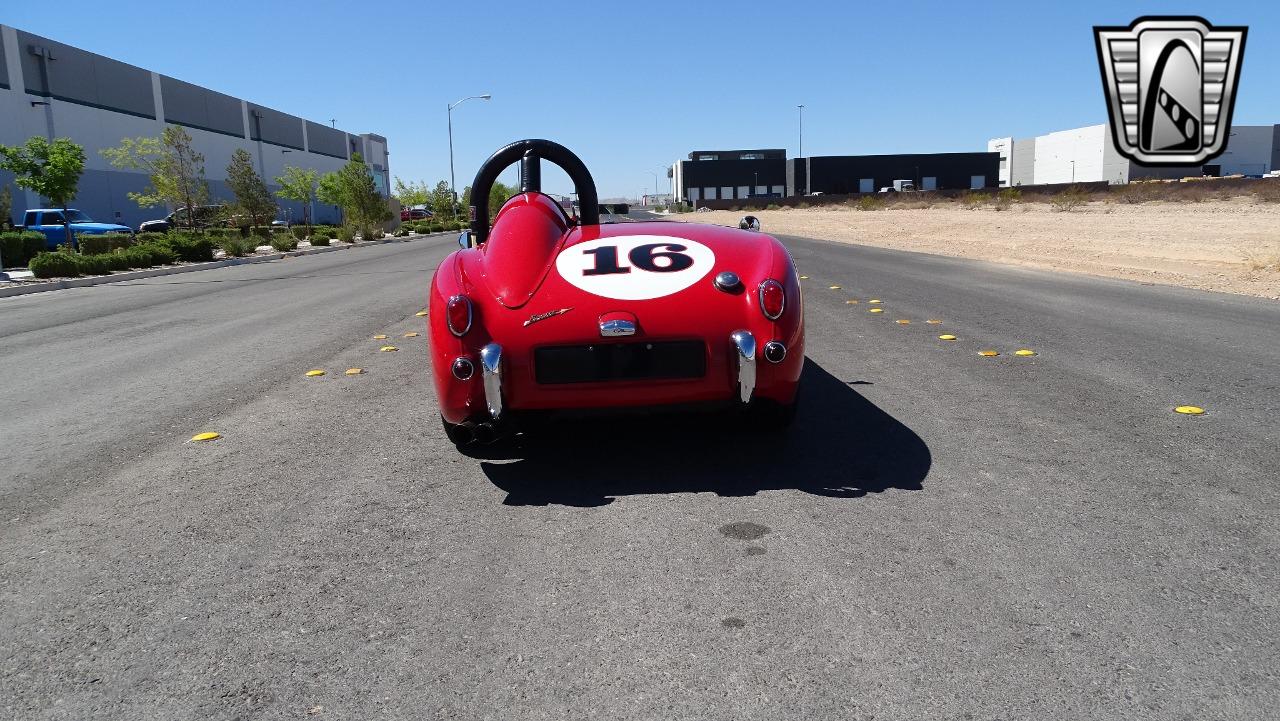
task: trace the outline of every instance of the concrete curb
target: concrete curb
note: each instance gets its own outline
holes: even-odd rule
[[[215,269],[224,267],[278,260],[287,257],[295,257],[346,250],[374,245],[423,239],[449,235],[453,231],[445,231],[440,233],[417,234],[401,237],[390,237],[372,241],[361,241],[357,243],[314,247],[300,250],[237,258],[231,258],[209,262],[178,266],[154,268],[123,272],[104,276],[55,280],[0,288],[0,298],[19,296],[62,289],[84,287],[177,274]]]

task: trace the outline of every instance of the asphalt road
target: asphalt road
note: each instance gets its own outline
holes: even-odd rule
[[[514,451],[461,455],[444,439],[433,408],[421,310],[428,276],[453,241],[422,241],[0,300],[0,717],[11,719],[604,719],[1263,719],[1280,715],[1278,463],[1280,452],[1280,303],[787,238],[807,286],[808,356],[799,417],[787,435],[763,438],[711,417],[558,424]],[[186,442],[201,430],[224,435],[212,444]],[[1185,403],[1208,409],[1197,418],[1171,412]]]

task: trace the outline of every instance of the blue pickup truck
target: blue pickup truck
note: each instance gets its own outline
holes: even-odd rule
[[[67,242],[63,210],[57,209],[35,209],[26,211],[22,229],[39,232],[45,235],[47,248],[52,249]],[[67,209],[65,218],[69,220],[72,233],[76,236],[110,233],[133,233],[129,227],[117,224],[96,222],[84,213],[75,209]]]

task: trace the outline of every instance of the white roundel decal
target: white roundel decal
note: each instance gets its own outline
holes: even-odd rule
[[[715,254],[709,247],[692,240],[668,236],[636,235],[596,239],[566,248],[556,258],[556,267],[561,276],[571,284],[591,294],[619,300],[639,300],[663,297],[687,288],[706,276],[714,268]]]

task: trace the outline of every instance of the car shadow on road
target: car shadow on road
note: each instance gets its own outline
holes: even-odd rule
[[[553,422],[514,444],[504,453],[474,454],[507,461],[485,460],[480,467],[493,484],[507,493],[505,505],[561,505],[585,507],[608,504],[618,496],[710,491],[724,497],[749,496],[761,491],[792,489],[828,497],[855,498],[892,489],[920,490],[931,466],[931,455],[925,442],[912,430],[864,398],[845,381],[836,378],[807,358],[801,382],[799,411],[791,428],[780,432],[754,430],[722,414],[657,415]]]

